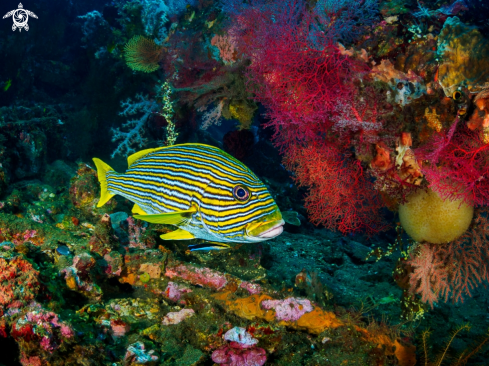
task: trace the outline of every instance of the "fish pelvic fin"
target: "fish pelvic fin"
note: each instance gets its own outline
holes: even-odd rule
[[[147,214],[138,204],[134,204],[133,208],[132,209],[132,213],[135,214],[143,215],[147,215]]]
[[[97,158],[92,158],[96,166],[98,179],[100,183],[101,191],[100,198],[97,207],[101,207],[111,199],[115,194],[108,191],[107,176],[108,171],[115,171],[109,165],[105,163],[101,160]]]
[[[177,229],[177,230],[161,235],[160,238],[164,240],[186,240],[195,239],[195,236],[191,233],[185,230],[181,229]]]

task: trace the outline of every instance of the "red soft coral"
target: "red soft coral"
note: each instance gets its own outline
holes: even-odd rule
[[[489,143],[485,143],[478,132],[470,131],[466,126],[459,124],[457,118],[447,133],[436,135],[423,147],[417,152],[417,156],[429,162],[423,165],[422,170],[430,184],[431,188],[438,192],[443,198],[452,199],[463,199],[466,203],[478,206],[489,206]]]
[[[324,32],[317,31],[320,19],[306,8],[305,2],[300,0],[272,1],[254,0],[236,16],[231,33],[239,42],[238,47],[251,61],[247,70],[250,90],[254,92],[257,100],[267,107],[268,127],[273,127],[275,144],[285,153],[284,164],[296,174],[296,181],[310,191],[305,200],[312,222],[346,233],[363,231],[370,235],[380,231],[385,227],[378,215],[372,214],[382,206],[379,197],[366,177],[360,163],[351,156],[349,144],[353,138],[364,151],[370,150],[368,144],[377,141],[376,133],[383,126],[377,119],[376,103],[367,107],[367,100],[356,106],[352,106],[355,94],[352,76],[365,68],[339,50],[326,30],[335,27],[335,23],[323,25]],[[333,135],[339,129],[343,128],[346,123],[349,131],[339,134],[342,138]],[[339,128],[332,130],[334,123]]]
[[[20,307],[32,301],[36,295],[39,289],[39,283],[38,278],[39,272],[35,270],[29,262],[19,257],[17,257],[9,261],[8,261],[0,257],[0,310],[2,306],[13,307]]]
[[[249,85],[257,99],[267,107],[268,125],[274,128],[276,144],[283,147],[298,140],[303,141],[315,140],[329,130],[332,125],[330,118],[334,111],[338,101],[349,99],[352,90],[345,82],[352,73],[353,61],[342,54],[334,44],[328,41],[326,35],[311,34],[310,30],[315,20],[311,14],[305,10],[302,2],[289,0],[286,5],[274,6],[250,7],[243,11],[236,20],[235,26],[231,31],[240,42],[239,49],[252,60],[248,70]]]
[[[336,229],[343,233],[359,232],[363,231],[367,234],[372,234],[385,230],[385,225],[380,215],[375,214],[382,206],[379,196],[365,176],[363,169],[360,163],[333,146],[324,144],[312,144],[305,147],[294,145],[286,152],[284,162],[286,167],[295,173],[295,180],[302,186],[309,187],[309,193],[305,205],[310,215],[311,221],[316,224],[321,224],[330,229]]]

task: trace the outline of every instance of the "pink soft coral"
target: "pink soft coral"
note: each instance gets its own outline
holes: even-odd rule
[[[458,239],[446,245],[420,244],[416,250],[412,251],[407,263],[413,267],[413,272],[410,276],[410,292],[422,295],[422,302],[428,302],[431,306],[441,298],[447,301],[450,297],[454,302],[463,301],[464,296],[471,296],[471,290],[481,283],[489,281],[489,249],[487,245],[489,238],[489,208],[479,210],[473,226]]]

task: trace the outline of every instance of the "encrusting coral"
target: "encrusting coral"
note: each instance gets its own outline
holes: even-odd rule
[[[250,320],[263,320],[269,322],[278,321],[278,324],[290,328],[307,331],[309,333],[318,335],[326,331],[347,326],[347,323],[339,319],[334,313],[323,310],[317,306],[312,307],[308,307],[306,303],[299,305],[305,300],[289,298],[284,300],[274,300],[269,296],[264,294],[251,296],[242,298],[236,298],[233,293],[225,291],[212,296],[222,302],[223,306],[229,311],[240,317]],[[386,335],[380,334],[372,334],[368,330],[354,325],[355,330],[358,331],[365,340],[374,344],[380,348],[385,347],[386,354],[391,355],[395,355],[400,365],[406,366],[415,364],[414,348],[409,346],[402,345],[399,340],[393,340]],[[277,314],[276,310],[270,310],[272,305],[276,306],[295,302],[297,306],[287,311],[290,314],[282,318],[281,312]]]
[[[82,347],[84,354],[91,355],[93,345],[84,345],[78,335],[87,332],[106,335],[93,342],[104,348],[106,337],[127,344],[113,356],[132,364],[139,359],[148,363],[166,359],[165,353],[159,353],[156,344],[167,344],[169,338],[186,337],[190,329],[193,336],[186,338],[198,358],[205,357],[202,351],[221,364],[243,360],[254,360],[261,365],[277,347],[295,331],[298,337],[312,336],[322,338],[335,336],[337,346],[353,340],[366,349],[376,349],[370,357],[395,357],[402,366],[414,365],[412,347],[381,331],[372,332],[359,323],[353,324],[332,312],[324,310],[310,300],[294,296],[284,297],[266,284],[253,283],[219,271],[176,260],[167,249],[129,248],[128,243],[122,246],[117,242],[109,242],[113,250],[103,257],[88,249],[89,236],[69,248],[73,253],[60,257],[53,263],[58,285],[66,296],[74,291],[89,302],[76,312],[70,312],[69,323],[55,311],[36,304],[31,295],[19,300],[14,297],[5,300],[4,308],[14,315],[0,320],[0,335],[15,329],[15,337],[20,343],[25,360],[43,359],[55,357],[76,347]],[[108,278],[126,284],[130,277],[132,286],[145,298],[103,300],[97,286],[107,291]],[[38,230],[36,234],[43,238],[42,247],[46,252],[51,245],[58,246],[58,240],[68,240],[65,232],[53,226],[49,231]],[[246,339],[248,333],[252,336],[251,347],[246,347],[230,336],[221,336],[235,326],[241,326],[247,333],[237,332]],[[20,230],[29,223],[22,219],[0,213],[0,231],[6,221]],[[43,333],[37,333],[29,319],[38,319],[40,313],[43,318]],[[99,226],[104,226],[103,220],[97,220],[93,230],[100,232]],[[179,335],[163,335],[176,329],[184,333]],[[122,250],[126,253],[120,262],[116,253]],[[59,296],[49,291],[43,291],[43,296]],[[17,257],[9,263],[26,263]],[[8,250],[16,254],[20,246]],[[12,310],[13,304],[18,304],[15,314]],[[59,307],[51,300],[49,306]],[[95,261],[95,257],[109,260]],[[22,275],[36,273],[31,270]],[[8,266],[8,260],[0,259]],[[26,279],[35,285],[34,279]],[[128,338],[132,343],[125,343]]]
[[[446,20],[438,38],[438,46],[437,53],[441,59],[441,63],[438,70],[439,82],[443,88],[445,95],[451,97],[456,89],[465,85],[470,91],[476,92],[484,83],[489,81],[489,41],[485,39],[476,27],[466,25],[457,17],[451,17]]]

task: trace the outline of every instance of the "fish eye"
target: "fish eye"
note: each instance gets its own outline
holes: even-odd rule
[[[250,193],[248,189],[243,186],[239,185],[238,185],[233,188],[233,196],[239,201],[243,201],[241,202],[247,201],[250,197]]]
[[[459,100],[460,102],[463,96],[462,92],[458,91],[455,91],[452,96],[454,100],[458,102]]]

